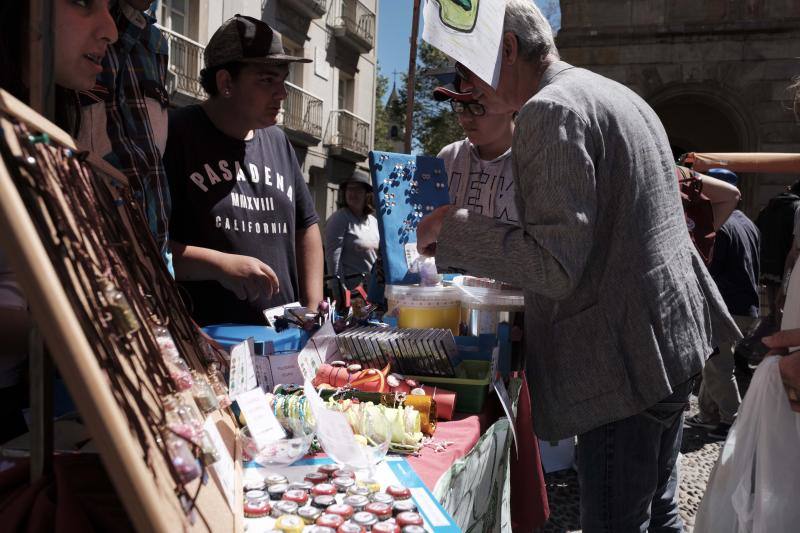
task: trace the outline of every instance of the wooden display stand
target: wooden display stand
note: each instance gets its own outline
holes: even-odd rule
[[[185,487],[188,494],[195,496],[195,519],[188,517],[176,492],[177,487],[170,470],[169,458],[163,453],[158,432],[136,435],[131,428],[129,410],[144,398],[155,411],[164,412],[155,386],[149,387],[154,377],[145,374],[142,357],[134,353],[120,363],[128,377],[146,385],[140,398],[119,397],[109,383],[110,374],[115,369],[100,367],[97,349],[85,334],[85,318],[77,311],[68,294],[75,289],[58,272],[45,245],[46,241],[31,216],[4,161],[0,159],[0,222],[4,229],[0,234],[0,242],[30,304],[32,315],[67,386],[131,520],[138,531],[241,531],[243,526],[241,514],[241,475],[236,424],[230,411],[218,411],[211,416],[227,447],[219,452],[230,454],[236,471],[231,474],[236,479],[234,493],[226,495],[213,471],[205,484],[196,479]],[[12,122],[6,117],[11,116],[39,133],[47,133],[53,142],[75,149],[74,141],[64,132],[3,91],[0,91],[0,131],[13,155],[18,148]],[[124,185],[128,182],[123,176],[98,159],[89,158],[90,165]],[[181,341],[179,348],[191,367],[201,368],[203,358],[186,343]],[[187,313],[179,301],[170,313]],[[124,206],[120,206],[119,215],[128,226],[131,219],[125,219]],[[232,498],[234,510],[227,503],[228,496]],[[153,421],[143,421],[143,425],[153,426]]]

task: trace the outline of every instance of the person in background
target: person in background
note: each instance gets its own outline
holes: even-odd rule
[[[109,45],[117,40],[117,32],[106,2],[77,3],[69,0],[55,0],[53,6],[53,21],[54,81],[56,85],[56,111],[55,122],[63,129],[74,134],[78,121],[77,91],[91,89],[101,68],[101,62]],[[0,250],[0,337],[3,341],[0,347],[0,444],[28,431],[22,411],[27,403],[26,368],[29,332],[32,325],[25,296],[2,250]],[[0,87],[26,103],[29,98],[29,91],[25,81],[29,79],[28,58],[29,3],[5,2],[0,10]]]
[[[419,253],[436,257],[438,267],[464,269],[470,274],[502,280],[525,290],[525,337],[536,341],[527,344],[527,370],[531,385],[534,430],[541,439],[558,440],[577,434],[581,524],[584,532],[633,531],[679,532],[684,529],[678,508],[678,463],[684,415],[694,378],[713,349],[712,330],[717,342],[734,341],[740,334],[687,232],[669,140],[656,113],[633,91],[609,79],[560,61],[548,21],[530,0],[507,0],[498,60],[500,81],[494,88],[457,62],[462,88],[488,109],[518,112],[512,145],[518,225],[510,225],[452,206],[439,207],[422,219],[416,232]]]
[[[434,98],[438,101],[448,101],[466,135],[465,139],[447,145],[439,152],[438,157],[444,160],[449,182],[449,190],[453,204],[479,214],[504,222],[515,224],[519,222],[514,197],[514,183],[511,150],[514,127],[514,113],[506,111],[497,113],[473,100],[471,94],[458,91],[460,81],[457,77],[455,83],[434,89]]]
[[[340,188],[342,200],[340,207],[327,221],[325,229],[325,248],[329,276],[333,276],[333,287],[336,298],[341,304],[341,292],[362,283],[366,287],[368,283],[368,276],[378,256],[380,239],[373,198],[373,190],[368,173],[356,169],[353,175],[342,183]]]
[[[288,96],[284,85],[291,63],[311,61],[285,54],[280,37],[265,22],[238,14],[227,21],[213,34],[205,50],[205,65],[200,80],[209,97],[204,103],[175,110],[170,116],[168,141],[164,157],[173,207],[169,225],[176,277],[188,291],[192,315],[199,325],[227,322],[254,324],[264,323],[263,310],[296,301],[315,310],[322,297],[324,257],[317,215],[293,148],[282,130],[275,125],[282,101]]]
[[[785,312],[780,326],[782,330],[761,340],[770,349],[770,353],[785,355],[781,359],[779,364],[780,374],[786,390],[787,396],[793,411],[800,413],[800,348],[800,306],[800,270],[795,262],[786,293]],[[794,93],[794,113],[796,118],[800,118],[800,76],[794,78],[793,83],[790,88]],[[791,189],[800,188],[800,180],[793,185]],[[787,499],[787,505],[792,503]]]
[[[78,145],[101,156],[125,175],[146,216],[150,229],[169,271],[173,270],[168,241],[168,225],[170,210],[170,196],[162,159],[166,144],[169,97],[165,88],[168,63],[168,43],[155,24],[156,20],[145,12],[152,5],[152,0],[115,0],[110,7],[120,38],[109,50],[102,62],[103,69],[91,90],[80,92],[81,123],[77,139]]]
[[[758,283],[759,275],[759,247],[760,235],[757,227],[744,213],[736,209],[730,215],[716,234],[711,262],[708,268],[724,300],[728,310],[742,332],[747,331],[758,317],[759,309]],[[704,366],[699,394],[699,413],[685,420],[689,426],[707,428],[709,437],[716,440],[725,440],[738,411],[741,399],[734,373],[734,343],[727,342],[719,344]],[[721,178],[735,186],[739,179],[734,173],[720,169],[711,169],[707,175],[717,179]]]
[[[771,199],[768,203],[759,213],[755,222],[761,233],[762,238],[760,255],[761,267],[761,282],[766,285],[766,296],[768,309],[776,324],[780,324],[785,290],[784,284],[788,282],[788,271],[793,266],[791,252],[796,237],[794,229],[800,226],[800,181],[799,180]]]

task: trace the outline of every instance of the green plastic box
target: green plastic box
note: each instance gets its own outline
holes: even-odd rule
[[[476,414],[481,412],[483,407],[491,380],[491,362],[484,360],[463,360],[455,369],[456,375],[465,377],[448,378],[424,376],[405,376],[426,385],[440,387],[457,393],[455,411],[458,412]]]

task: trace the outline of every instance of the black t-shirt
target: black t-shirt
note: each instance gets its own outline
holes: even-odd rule
[[[276,126],[255,131],[254,137],[246,141],[232,138],[217,129],[199,104],[178,109],[170,114],[168,139],[164,159],[172,197],[172,212],[170,222],[170,239],[184,244],[255,257],[272,268],[280,281],[280,291],[271,298],[263,297],[252,303],[241,300],[216,281],[182,282],[190,297],[192,317],[201,325],[226,322],[258,324],[264,321],[262,310],[297,300],[299,295],[297,267],[295,259],[295,230],[309,227],[319,220],[292,147],[282,130]]]
[[[745,214],[735,209],[716,234],[712,259],[709,267],[709,271],[716,283],[730,313],[734,315],[756,317],[759,310],[758,282],[759,276],[759,246],[760,236],[758,228]]]

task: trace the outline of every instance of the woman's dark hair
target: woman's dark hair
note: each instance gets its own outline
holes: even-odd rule
[[[218,96],[219,92],[216,81],[216,74],[221,70],[227,70],[230,74],[232,79],[236,80],[245,65],[244,63],[235,61],[212,67],[203,69],[200,72],[200,84],[210,97]]]
[[[374,205],[373,193],[367,185],[363,183],[354,181],[343,182],[340,187],[339,192],[339,200],[337,204],[337,208],[347,208],[346,197],[346,188],[354,186],[361,186],[366,192],[366,200],[364,210],[364,218],[375,213],[376,211]]]
[[[28,56],[22,52],[27,49],[27,44],[29,21],[29,3],[20,1],[7,1],[0,9],[0,86],[17,98],[23,101],[28,102],[28,89],[23,80],[23,62]]]
[[[28,61],[28,54],[23,52],[28,51],[29,3],[13,0],[5,3],[0,10],[0,86],[18,99],[26,103],[30,103],[30,95],[29,88],[23,75],[26,70],[22,62]],[[80,105],[76,91],[55,85],[55,116],[50,118],[60,127],[72,136],[76,136],[80,126]]]

